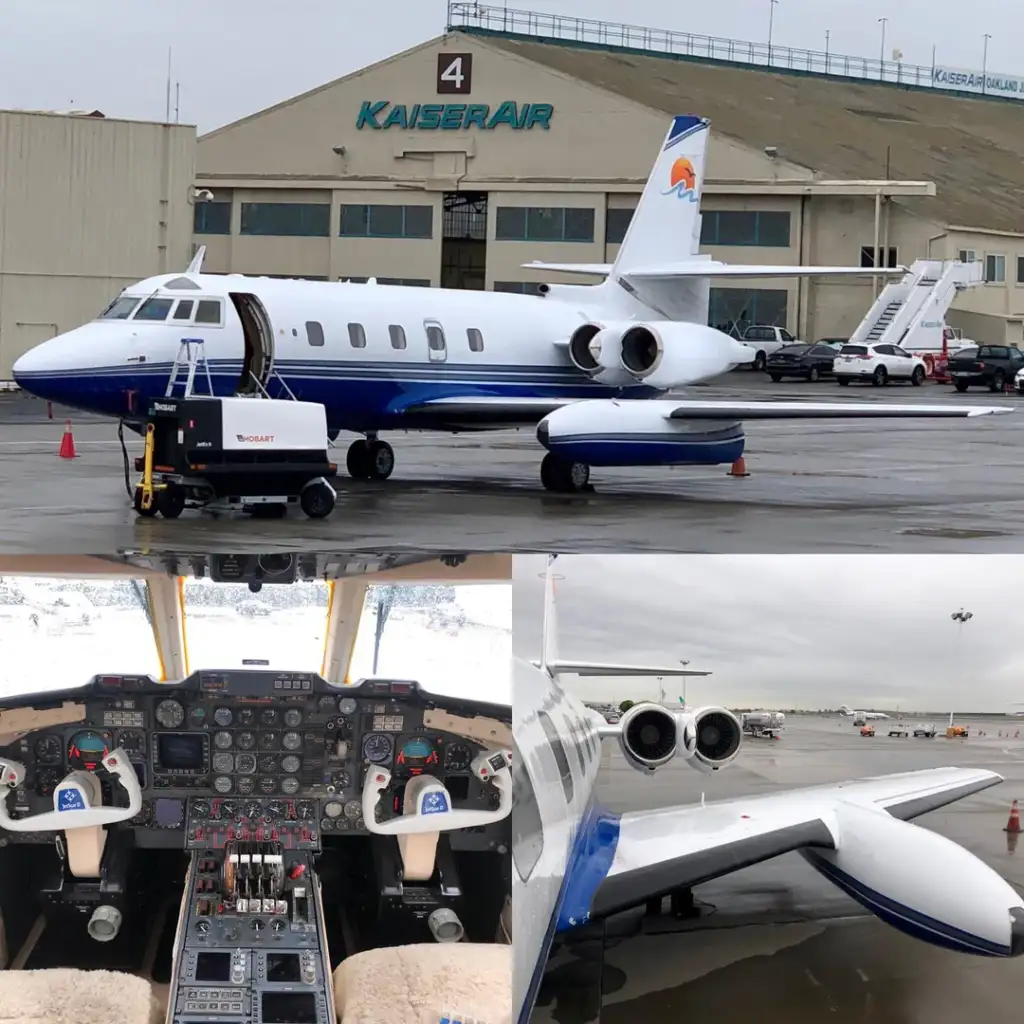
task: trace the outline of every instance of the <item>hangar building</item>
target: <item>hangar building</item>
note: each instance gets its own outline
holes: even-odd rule
[[[197,184],[212,191],[214,200],[195,205],[195,241],[208,246],[208,271],[527,291],[547,279],[520,266],[531,260],[602,263],[613,259],[673,113],[701,113],[712,120],[701,249],[729,262],[791,264],[906,265],[921,257],[984,260],[987,283],[961,294],[948,320],[976,340],[1020,341],[1024,308],[1024,106],[1015,101],[690,58],[631,47],[556,37],[560,18],[457,3],[470,12],[444,35],[199,138]],[[753,322],[781,324],[801,338],[847,337],[868,310],[881,281],[748,282],[742,287],[712,288],[710,321],[726,328]],[[608,25],[602,39],[626,39],[625,26]],[[548,17],[544,38],[537,34],[538,18]]]
[[[196,143],[196,127],[109,119],[97,111],[59,113],[0,110],[0,383],[10,380],[13,362],[32,346],[96,317],[128,283],[187,264],[190,250]]]

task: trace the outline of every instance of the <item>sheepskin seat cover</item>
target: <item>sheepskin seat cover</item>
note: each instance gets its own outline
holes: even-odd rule
[[[78,1024],[82,1021],[116,1021],[120,1024],[161,1024],[163,1011],[148,981],[125,973],[101,970],[48,969],[44,970],[0,970],[0,1023],[5,1024]]]
[[[512,1024],[512,946],[502,944],[430,943],[383,948],[361,952],[344,960],[333,974],[336,1009],[341,1024],[414,1024],[429,1020],[436,1022],[443,1012],[485,1024]]]

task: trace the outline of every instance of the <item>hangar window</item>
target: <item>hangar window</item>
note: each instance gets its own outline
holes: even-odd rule
[[[985,270],[984,277],[985,283],[1005,283],[1005,256],[1000,254],[986,254],[985,259]]]
[[[1016,280],[1017,284],[1024,284],[1024,257],[1018,256],[1017,259],[1017,263]]]
[[[378,284],[385,285],[412,287],[430,287],[430,283],[429,279],[417,279],[389,278],[381,277],[376,279]]]
[[[538,711],[538,717],[550,746],[561,780],[566,803],[572,803],[574,792],[574,784],[570,765],[563,744],[555,726],[545,711]]]
[[[523,881],[528,880],[540,859],[543,849],[543,825],[536,794],[522,757],[516,750],[512,765],[514,813],[511,817],[513,834],[512,841],[512,853],[517,872]]]
[[[635,210],[629,209],[608,208],[606,215],[606,225],[605,240],[606,244],[621,244],[624,239]]]
[[[467,328],[467,338],[470,351],[475,352],[482,352],[484,349],[484,342],[482,332],[476,328]]]
[[[365,331],[363,325],[358,323],[348,323],[348,330],[351,347],[361,349],[366,347],[366,340]]]
[[[312,321],[308,321],[304,324],[309,345],[315,347],[323,347],[325,343],[325,339],[322,325],[318,322]]]
[[[403,327],[399,325],[389,325],[389,332],[392,348],[398,350],[405,350],[407,347],[407,341],[405,331]]]
[[[742,336],[748,327],[755,325],[781,325],[787,323],[788,303],[788,292],[784,289],[714,288],[710,288],[708,322],[710,326],[736,337]]]
[[[884,266],[890,268],[894,268],[898,266],[898,247],[889,247],[886,253],[886,247],[880,246],[879,249]],[[860,253],[860,266],[866,268],[871,268],[875,266],[874,245],[861,246]]]
[[[195,304],[193,300],[180,300],[177,305],[173,314],[172,319],[179,321],[187,321],[191,319],[193,308]]]
[[[133,320],[154,321],[165,321],[175,300],[164,298],[150,298],[143,303],[135,314]]]
[[[325,203],[243,203],[241,209],[241,234],[248,235],[286,237],[328,237],[330,233],[330,205]]]
[[[593,242],[595,216],[593,208],[527,207],[497,207],[495,240],[522,241],[542,241]]]
[[[772,247],[788,247],[790,243],[790,215],[788,211],[708,211],[702,213],[701,243],[707,245],[722,245]]]
[[[340,235],[346,237],[406,238],[427,239],[432,238],[433,207],[428,205],[356,205],[346,204],[341,207]]]
[[[961,249],[958,253],[958,258],[959,262],[966,263],[975,262],[977,259],[976,251],[972,249]]]
[[[215,299],[199,300],[194,321],[197,324],[216,325],[221,325],[221,302]]]
[[[127,320],[141,301],[139,297],[123,296],[118,296],[101,314],[99,319],[114,320]]]
[[[207,201],[205,202],[196,202],[194,208],[194,233],[210,235],[230,235],[232,205],[232,201]]]

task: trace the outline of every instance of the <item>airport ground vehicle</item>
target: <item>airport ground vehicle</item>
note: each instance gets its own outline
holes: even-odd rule
[[[1014,347],[1003,345],[980,345],[976,347],[963,349],[950,356],[948,370],[955,388],[960,393],[966,392],[970,386],[987,386],[991,392],[1003,392],[1007,383],[1016,380],[1018,372],[1024,369],[1024,353]]]
[[[915,738],[933,738],[936,736],[937,730],[933,724],[917,726],[912,733]]]
[[[838,383],[844,386],[855,380],[869,380],[875,386],[883,386],[894,381],[908,381],[915,386],[920,386],[926,378],[926,368],[924,360],[893,344],[847,344],[842,347],[834,362],[834,374]]]
[[[775,738],[784,727],[785,715],[780,712],[760,711],[758,712],[749,712],[741,714],[741,724],[743,732],[754,737],[762,737]]]
[[[907,727],[900,722],[889,727],[888,734],[889,737],[902,738],[909,738],[910,733]]]
[[[875,730],[874,725],[866,724],[860,727],[860,735],[863,737],[875,737]]]
[[[798,344],[785,346],[768,357],[765,368],[773,382],[779,383],[784,377],[799,377],[813,382],[824,376],[832,376],[836,349],[826,344],[820,343],[814,345]]]

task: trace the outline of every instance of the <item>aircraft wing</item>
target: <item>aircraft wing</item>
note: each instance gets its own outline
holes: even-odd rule
[[[494,395],[464,395],[413,402],[403,408],[402,412],[411,414],[423,412],[438,413],[468,422],[490,423],[496,421],[535,422],[562,407],[572,404],[581,399],[568,399],[537,397],[514,398]]]
[[[570,877],[557,927],[563,929],[630,908],[680,888],[693,886],[792,851],[835,850],[843,840],[835,812],[852,803],[906,821],[1002,782],[1002,777],[990,770],[950,768],[924,770],[758,796],[745,797],[713,803],[600,816],[587,839],[590,849],[585,868]]]
[[[662,408],[666,419],[722,420],[822,419],[841,418],[962,418],[1013,412],[1012,407],[989,406],[859,403],[778,401],[734,402],[671,401],[657,399],[648,401]]]
[[[707,671],[689,670],[678,666],[672,667],[641,666],[625,664],[603,663],[595,663],[576,661],[559,660],[552,662],[548,662],[546,667],[554,674],[570,674],[588,677],[614,677],[623,676],[646,677],[705,677],[713,674]],[[540,662],[534,661],[534,665],[540,668]]]
[[[842,266],[794,266],[725,264],[694,259],[686,262],[631,268],[622,277],[638,281],[698,278],[780,278],[831,276],[875,277],[884,276],[903,276],[907,271],[905,267],[873,268]],[[521,265],[526,269],[567,274],[608,277],[614,268],[612,264],[547,263],[538,261]]]

